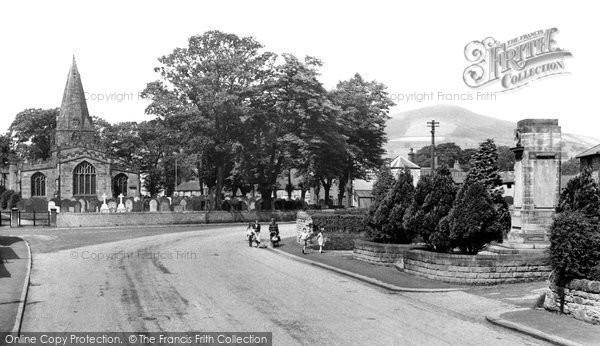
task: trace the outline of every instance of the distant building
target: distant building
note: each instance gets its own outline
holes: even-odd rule
[[[177,186],[174,193],[175,196],[185,196],[189,197],[194,196],[199,196],[204,194],[208,191],[203,191],[202,186],[201,188],[200,183],[197,179],[193,178],[190,180],[182,183]]]
[[[416,164],[412,162],[408,159],[401,156],[397,156],[390,164],[390,168],[394,176],[397,177],[401,170],[405,169],[409,170],[413,178],[413,182],[415,186],[419,180],[421,175],[421,167]]]
[[[578,158],[580,162],[580,171],[587,167],[592,168],[592,175],[598,182],[599,175],[598,173],[600,169],[600,145],[597,145],[577,155],[576,158]]]

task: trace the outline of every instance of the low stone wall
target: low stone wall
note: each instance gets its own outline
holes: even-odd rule
[[[268,222],[272,216],[278,221],[293,221],[296,217],[296,211],[279,212],[281,211],[269,212],[264,211],[236,212],[215,211],[211,212],[183,212],[179,213],[171,212],[120,213],[57,213],[56,226],[61,228],[111,226],[140,225],[186,224],[191,224],[251,222],[257,219],[262,222]]]
[[[354,245],[353,258],[359,260],[379,265],[390,266],[396,264],[401,267],[403,267],[405,253],[409,250],[414,247],[414,245],[408,244],[388,244],[378,243],[362,240],[355,240]]]
[[[428,278],[451,283],[478,285],[487,285],[542,280],[547,279],[551,271],[549,257],[545,254],[491,254],[463,255],[439,253],[423,250],[417,250],[413,249],[406,252],[404,257],[403,270],[408,273]],[[396,266],[401,270],[401,266]]]
[[[559,311],[576,319],[595,324],[600,324],[600,281],[580,280],[572,280],[564,288],[551,283],[546,291],[544,303],[544,308],[551,311]]]

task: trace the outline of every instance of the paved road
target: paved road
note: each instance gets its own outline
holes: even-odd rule
[[[244,229],[225,227],[186,228],[187,232],[163,234],[86,246],[49,252],[34,251],[32,281],[22,331],[273,331],[275,345],[300,344],[368,344],[435,345],[439,344],[466,345],[536,345],[539,341],[494,326],[484,321],[484,313],[508,307],[508,304],[462,292],[427,294],[394,294],[333,273],[282,257],[267,249],[250,248],[244,241]],[[284,233],[292,234],[290,225],[282,227]]]

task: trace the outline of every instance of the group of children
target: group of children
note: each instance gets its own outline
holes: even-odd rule
[[[246,233],[246,237],[251,248],[255,242],[257,248],[260,247],[261,237],[260,233],[261,229],[261,225],[257,219],[253,225],[253,223],[249,223]],[[269,225],[269,238],[273,247],[279,246],[281,239],[279,235],[279,229],[277,224],[274,218],[271,218],[271,222]]]
[[[249,243],[249,247],[253,247],[253,244],[256,243],[256,248],[260,247],[261,238],[260,234],[261,226],[257,219],[254,223],[249,223],[246,233],[246,237]],[[312,223],[305,226],[299,238],[302,243],[302,253],[305,254],[307,249],[309,240],[314,237],[314,234],[317,227],[313,227]],[[269,225],[270,239],[273,247],[277,247],[281,239],[279,235],[279,231],[278,226],[273,218],[272,219]],[[325,244],[324,227],[320,227],[316,236],[319,249],[319,253],[323,253],[323,248]]]
[[[314,235],[313,226],[314,225],[310,224],[308,226],[303,229],[303,231],[300,236],[300,240],[303,244],[302,251],[303,254],[306,254],[306,251],[308,244],[309,239]],[[319,253],[322,253],[325,242],[325,238],[323,234],[324,230],[325,230],[324,227],[320,227],[317,234],[317,241],[319,248]]]

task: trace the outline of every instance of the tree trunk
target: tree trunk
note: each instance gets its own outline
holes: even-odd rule
[[[342,206],[343,204],[343,200],[345,195],[347,182],[348,182],[347,175],[344,176],[339,178],[338,195],[338,206]]]
[[[350,208],[353,206],[353,179],[352,170],[350,170],[348,174],[348,183],[349,181],[348,188],[348,200],[347,207]]]
[[[288,173],[288,186],[286,186],[288,195],[288,200],[291,200],[292,198],[292,192],[293,192],[291,176],[291,168]]]
[[[273,202],[272,195],[273,191],[270,189],[265,188],[261,188],[262,208],[262,210],[273,210]]]
[[[325,197],[324,199],[325,201],[326,206],[329,207],[330,205],[330,198],[329,194],[332,183],[332,179],[328,178],[326,179],[321,179],[321,182],[323,186]]]
[[[221,196],[222,189],[223,183],[223,171],[224,165],[222,162],[218,162],[217,165],[216,179],[214,204],[213,209],[216,210],[221,210],[222,199]]]

